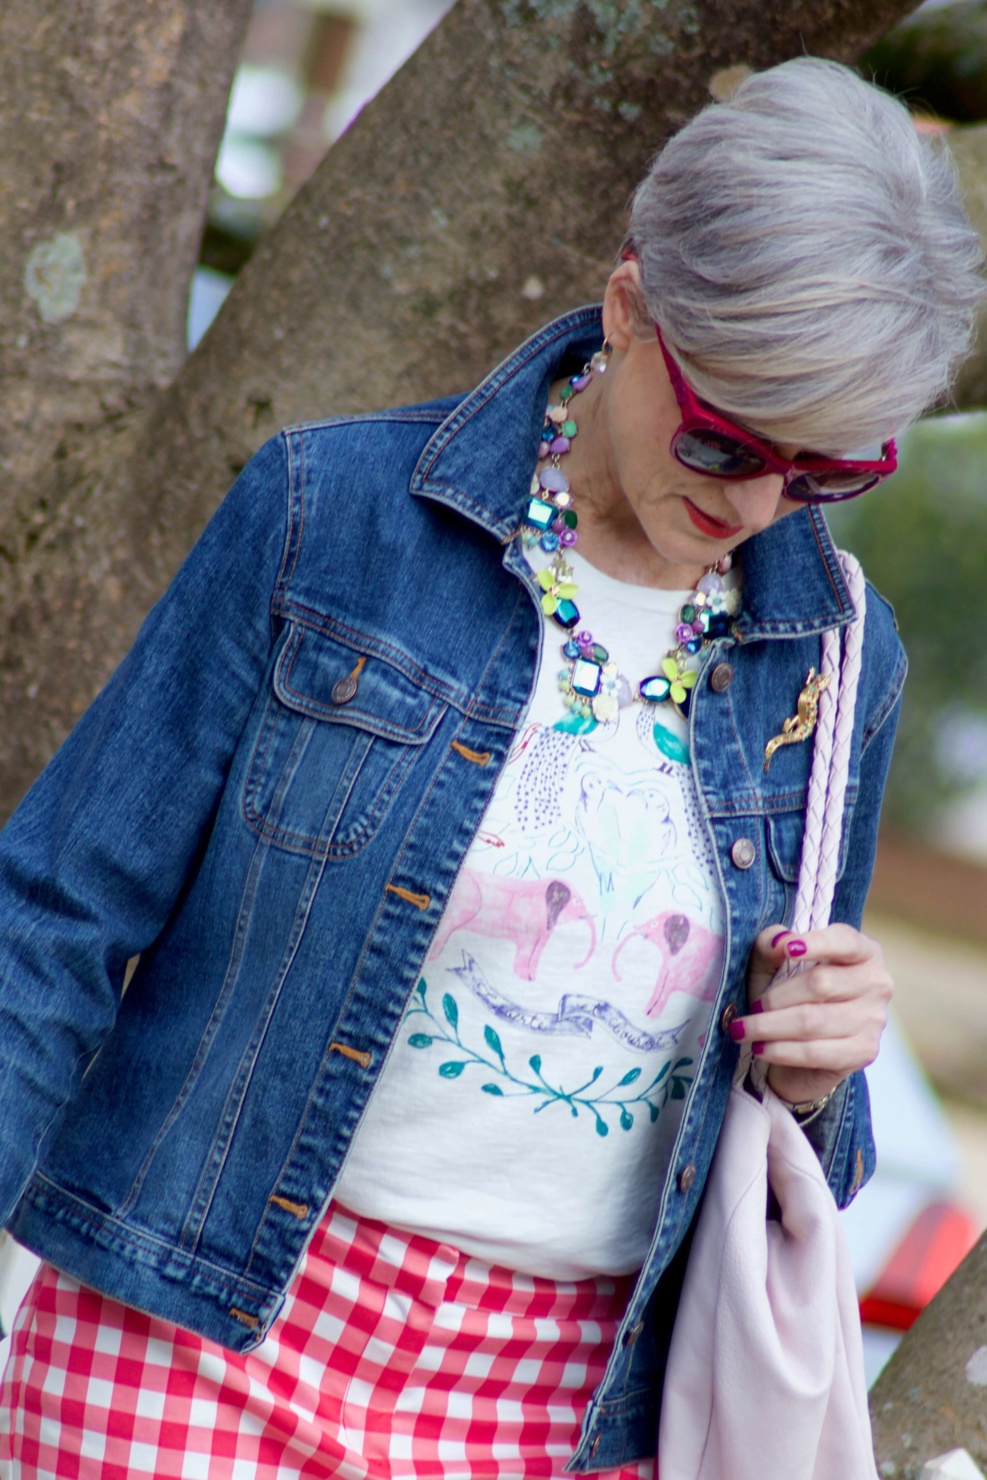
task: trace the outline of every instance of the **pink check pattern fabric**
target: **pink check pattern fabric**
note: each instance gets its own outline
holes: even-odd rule
[[[364,1220],[333,1205],[314,1237],[278,1320],[260,1348],[243,1356],[101,1295],[44,1265],[18,1314],[0,1396],[0,1480],[295,1480],[561,1480],[590,1396],[600,1377],[629,1292],[629,1282],[606,1279],[561,1284],[485,1265],[444,1244]],[[600,1474],[600,1480],[652,1480],[651,1460]]]

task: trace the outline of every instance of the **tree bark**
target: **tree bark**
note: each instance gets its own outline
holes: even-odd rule
[[[702,105],[724,68],[765,66],[806,51],[850,61],[913,8],[913,0],[506,0],[462,0],[333,150],[242,273],[214,329],[165,391],[158,390],[174,370],[205,180],[246,0],[159,0],[11,0],[0,35],[7,131],[15,141],[26,114],[31,124],[17,146],[17,183],[0,201],[15,322],[5,334],[4,414],[0,423],[17,428],[3,518],[0,674],[0,812],[9,808],[120,658],[150,601],[159,593],[232,477],[263,439],[285,422],[463,390],[540,321],[599,294],[620,237],[628,195],[661,140]],[[42,25],[46,41],[25,89],[17,74]],[[46,208],[30,182],[30,159],[42,161]],[[26,286],[27,262],[41,238],[48,244]]]
[[[957,166],[966,208],[972,223],[979,232],[982,246],[987,255],[987,123],[957,129],[949,135],[949,145]],[[987,407],[987,304],[980,313],[978,336],[974,352],[963,365],[959,373],[950,402],[951,407],[966,409]]]
[[[131,458],[136,427],[184,361],[186,306],[228,94],[252,0],[155,0],[9,0],[0,9],[0,298],[6,310],[0,319],[0,588],[0,813],[7,810],[125,648],[150,590],[127,602],[114,568],[128,558],[120,534],[120,505],[100,496],[109,469],[125,507],[138,505],[143,491]]]
[[[966,1448],[981,1468],[987,1470],[987,1233],[911,1328],[873,1387],[869,1395],[879,1473],[895,1480],[916,1480],[925,1462],[955,1448]]]

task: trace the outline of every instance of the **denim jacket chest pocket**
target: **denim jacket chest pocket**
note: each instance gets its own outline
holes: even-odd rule
[[[404,669],[375,655],[371,656],[313,627],[294,622],[286,628],[244,785],[242,800],[243,817],[252,829],[277,847],[312,857],[343,859],[353,855],[370,842],[422,748],[434,733],[447,706]]]
[[[766,817],[766,851],[770,869],[772,893],[777,888],[781,908],[771,916],[787,922],[791,920],[795,902],[806,829],[806,810],[800,809],[769,812]],[[849,824],[857,788],[848,787],[837,859],[836,881],[841,878],[846,864]]]

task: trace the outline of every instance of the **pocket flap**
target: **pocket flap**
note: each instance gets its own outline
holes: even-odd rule
[[[378,656],[364,654],[322,632],[300,625],[293,625],[274,672],[274,691],[286,707],[321,721],[346,724],[406,744],[422,744],[431,737],[446,705],[402,670]],[[348,699],[342,681],[355,678],[355,690]]]
[[[796,885],[799,876],[805,827],[805,814],[801,811],[787,811],[767,814],[767,845],[769,858],[776,874],[783,882]],[[836,879],[842,877],[846,856],[846,846],[851,799],[848,792],[844,814]]]

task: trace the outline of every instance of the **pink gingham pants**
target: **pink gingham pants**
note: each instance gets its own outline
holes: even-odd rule
[[[276,1324],[258,1350],[240,1356],[161,1320],[139,1313],[43,1265],[19,1313],[0,1393],[0,1480],[295,1480],[392,1480],[560,1480],[577,1438],[584,1410],[603,1368],[629,1292],[627,1281],[597,1280],[561,1284],[489,1266],[441,1243],[360,1219],[333,1205],[318,1229]],[[653,1460],[601,1474],[601,1480],[651,1480]]]

